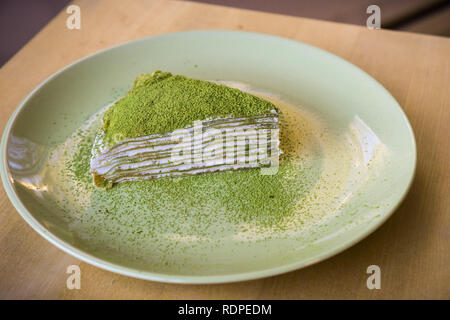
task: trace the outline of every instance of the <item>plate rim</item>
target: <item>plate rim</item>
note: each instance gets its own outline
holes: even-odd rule
[[[14,110],[5,126],[0,144],[0,174],[4,189],[10,201],[25,221],[39,234],[58,248],[80,260],[105,270],[140,279],[169,283],[190,284],[203,284],[226,283],[258,279],[278,275],[292,271],[301,269],[332,257],[353,246],[374,232],[389,219],[403,202],[413,183],[417,168],[417,147],[414,132],[407,116],[398,102],[385,87],[369,74],[354,64],[328,51],[300,41],[275,35],[253,32],[225,30],[193,30],[160,34],[141,38],[125,42],[100,50],[76,60],[55,72],[42,81],[30,92],[25,97]],[[413,165],[406,187],[396,203],[385,211],[380,219],[368,224],[360,230],[356,232],[356,236],[350,241],[344,242],[321,253],[313,255],[306,259],[275,267],[253,271],[214,275],[183,275],[144,271],[104,260],[75,247],[55,235],[45,228],[26,208],[14,190],[12,179],[9,172],[6,154],[7,141],[13,124],[29,100],[42,88],[55,77],[81,62],[116,48],[161,37],[174,36],[180,36],[194,33],[226,33],[243,34],[251,36],[271,38],[289,43],[307,47],[344,64],[358,72],[363,73],[367,79],[380,89],[384,91],[394,103],[400,112],[409,132],[412,144],[413,154]]]

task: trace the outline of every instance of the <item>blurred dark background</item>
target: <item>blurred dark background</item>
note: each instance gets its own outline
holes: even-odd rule
[[[67,6],[70,0],[0,0],[0,67],[5,63],[55,16],[63,9]]]
[[[450,1],[440,0],[316,0],[312,1],[300,0],[189,0],[193,1],[289,15],[360,25],[365,25],[368,15],[365,10],[369,5],[376,4],[381,8],[381,28],[399,30],[443,36],[450,36]],[[69,4],[70,0],[0,0],[0,67],[6,62],[59,12]]]

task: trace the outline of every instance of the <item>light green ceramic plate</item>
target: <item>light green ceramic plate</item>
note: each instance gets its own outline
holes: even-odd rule
[[[216,283],[258,278],[290,271],[321,261],[351,246],[371,233],[391,215],[404,197],[412,181],[416,162],[416,148],[412,130],[404,113],[393,97],[375,80],[355,66],[329,53],[299,42],[261,34],[221,31],[196,31],[162,35],[131,42],[91,55],[57,72],[33,90],[17,108],[6,126],[2,141],[1,177],[6,191],[17,210],[35,230],[59,248],[93,265],[115,272],[139,278],[179,283]],[[94,190],[90,184],[77,179],[72,163],[74,157],[79,162],[100,119],[98,115],[103,108],[125,93],[136,76],[157,69],[201,79],[225,81],[275,100],[294,121],[289,126],[289,133],[298,140],[296,167],[291,171],[280,168],[283,177],[261,181],[255,173],[229,173],[221,178],[183,178],[164,183],[146,184],[146,189],[138,187],[117,188],[110,192]],[[277,211],[288,204],[293,208],[286,216]],[[276,194],[265,194],[264,188],[279,190]],[[236,178],[240,174],[239,187],[232,183]],[[257,209],[250,207],[260,198]]]

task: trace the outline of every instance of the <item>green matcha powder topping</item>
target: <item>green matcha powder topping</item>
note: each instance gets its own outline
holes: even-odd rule
[[[152,74],[142,74],[135,79],[133,87],[127,94],[108,109],[103,118],[103,127],[106,141],[113,144],[123,139],[132,138],[154,134],[169,132],[192,125],[194,121],[227,117],[243,117],[270,113],[273,110],[279,111],[273,104],[260,98],[236,89],[206,81],[192,79],[179,75],[173,75],[168,72],[156,71]]]

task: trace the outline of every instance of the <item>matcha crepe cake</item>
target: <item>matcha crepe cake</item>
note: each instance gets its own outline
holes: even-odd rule
[[[132,89],[122,98],[109,107],[103,117],[103,125],[95,138],[90,165],[96,187],[111,187],[114,183],[139,180],[176,177],[232,170],[270,166],[278,163],[279,149],[279,111],[275,105],[258,97],[224,85],[159,71],[141,75],[136,78]]]

